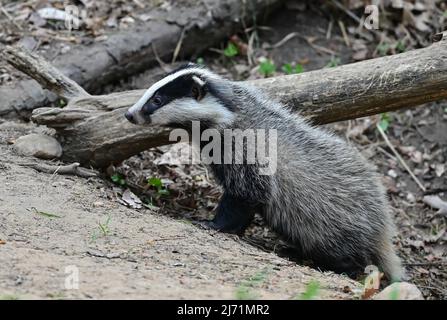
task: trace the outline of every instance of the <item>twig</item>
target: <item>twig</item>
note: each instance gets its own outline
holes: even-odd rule
[[[333,20],[331,19],[329,23],[328,28],[326,34],[326,39],[329,40],[330,40],[332,32],[333,24]]]
[[[165,62],[161,60],[161,59],[158,54],[154,44],[152,41],[152,48],[155,58],[159,65],[163,70],[163,71],[167,73],[171,71]]]
[[[74,163],[67,165],[60,166],[56,165],[51,165],[35,163],[18,163],[22,166],[30,167],[38,171],[55,175],[55,174],[68,175],[74,175],[85,178],[96,177],[100,174],[96,171],[92,170],[81,167],[79,163]]]
[[[20,46],[7,46],[0,52],[0,56],[17,69],[23,72],[34,79],[44,87],[54,92],[65,99],[70,100],[74,98],[85,98],[90,96],[80,85],[66,76],[60,71],[45,59],[35,53],[30,52],[26,49]]]
[[[249,66],[253,66],[254,62],[254,42],[257,35],[255,31],[253,31],[250,36],[248,41],[247,58]]]
[[[2,5],[0,2],[0,9],[8,19],[9,20],[20,30],[22,30],[22,28],[19,24],[14,21],[13,16],[12,18]]]
[[[297,32],[292,32],[286,36],[278,42],[273,45],[269,46],[267,46],[267,49],[275,49],[280,47],[292,39],[296,37],[298,37],[306,41],[308,45],[318,52],[321,53],[321,52],[332,55],[336,55],[336,52],[330,49],[317,45],[312,42],[314,41],[309,39],[309,38],[302,35]]]
[[[181,48],[183,41],[186,30],[186,26],[185,29],[184,27],[180,36],[180,38],[178,42],[174,51],[173,56],[171,63],[172,64],[174,64],[175,63]]]
[[[350,41],[348,36],[346,30],[344,23],[340,20],[338,20],[338,23],[343,36],[343,38],[347,47],[350,47]]]
[[[412,171],[391,143],[383,130],[379,125],[380,124],[376,124],[377,129],[388,146],[394,154],[401,164],[406,170],[422,191],[425,193],[426,189]]]
[[[161,238],[153,239],[147,241],[148,243],[153,242],[163,241],[176,240],[187,238],[184,236],[173,236],[171,237],[165,237]]]
[[[341,4],[339,1],[335,0],[332,0],[330,1],[334,3],[334,5],[344,12],[355,21],[360,24],[361,23],[361,19],[351,11]]]
[[[280,47],[286,43],[290,40],[296,37],[299,37],[304,39],[305,40],[303,36],[296,32],[292,32],[287,35],[282,39],[273,45],[269,46],[267,46],[267,49],[275,49]]]
[[[293,38],[298,37],[306,41],[310,47],[311,46],[314,50],[321,52],[320,51],[330,54],[335,54],[335,52],[329,49],[313,44],[313,41],[297,32],[292,32],[287,35],[282,39],[273,45],[269,46],[267,46],[267,49],[274,49],[278,48],[282,46]]]
[[[397,161],[397,158],[392,155],[384,149],[382,147],[378,146],[377,149],[377,150],[381,152],[390,158],[395,161]]]
[[[312,42],[308,40],[308,44],[315,50],[320,53],[324,53],[334,56],[338,55],[336,54],[338,53],[330,49],[317,45],[313,44]]]

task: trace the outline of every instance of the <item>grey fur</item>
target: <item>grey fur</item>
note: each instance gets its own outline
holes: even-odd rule
[[[211,85],[218,94],[219,101],[235,113],[232,123],[216,124],[217,129],[231,128],[236,129],[277,129],[278,136],[277,153],[277,169],[275,174],[270,176],[260,176],[256,170],[256,166],[240,165],[211,165],[213,171],[222,176],[217,178],[224,188],[226,195],[246,201],[262,213],[268,224],[296,246],[303,256],[314,260],[316,264],[339,272],[364,269],[369,264],[377,265],[390,280],[399,280],[402,276],[402,268],[393,248],[391,240],[394,230],[385,191],[375,170],[361,155],[355,148],[333,134],[309,124],[301,116],[291,112],[279,103],[273,100],[256,89],[241,83],[228,81],[217,76],[210,77],[206,74],[194,71],[206,83]]]

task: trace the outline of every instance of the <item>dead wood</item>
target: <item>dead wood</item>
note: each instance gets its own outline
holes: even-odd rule
[[[136,23],[133,28],[113,34],[109,34],[105,40],[86,46],[75,46],[68,52],[55,58],[52,64],[60,70],[62,74],[76,82],[91,93],[98,92],[107,84],[130,76],[148,69],[158,64],[159,60],[169,61],[173,60],[173,54],[188,57],[199,55],[202,51],[232,35],[243,26],[242,22],[249,23],[255,17],[262,18],[279,6],[284,0],[251,0],[247,1],[233,0],[206,0],[186,5],[182,2],[173,2],[170,11],[157,7],[150,11],[151,19],[143,23]],[[33,109],[45,106],[57,99],[57,95],[45,90],[34,80],[25,79],[13,85],[0,87],[0,117],[29,117]]]
[[[447,41],[444,39],[426,48],[411,51],[397,55],[379,58],[333,68],[324,69],[306,73],[252,81],[251,84],[258,87],[318,124],[328,123],[343,120],[352,119],[418,105],[447,98]],[[134,90],[99,96],[82,95],[70,98],[66,108],[41,108],[35,110],[32,117],[33,121],[57,129],[64,151],[64,159],[68,161],[76,161],[102,167],[114,162],[119,162],[148,148],[168,143],[168,130],[157,127],[138,127],[127,122],[123,115],[127,108],[133,104],[143,94],[143,90]],[[49,75],[42,80],[40,76],[29,72],[30,76],[46,85],[46,78],[62,79],[51,88],[57,92],[64,92],[63,88],[69,79],[62,80],[64,76],[60,74]],[[18,49],[9,47],[3,52],[8,61],[18,54]],[[41,70],[42,68],[29,68],[16,63],[17,68],[26,72],[30,70]],[[34,63],[40,59],[35,58],[21,61]],[[60,73],[54,68],[48,68],[45,72]],[[82,92],[80,88],[76,89],[70,88],[70,92]]]
[[[74,163],[67,165],[51,165],[39,163],[20,163],[19,165],[23,166],[30,167],[40,172],[52,174],[69,175],[73,175],[85,178],[98,177],[99,173],[93,170],[81,167],[79,163]]]

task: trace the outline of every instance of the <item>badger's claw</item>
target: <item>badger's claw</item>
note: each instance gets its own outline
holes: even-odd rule
[[[202,220],[200,221],[194,221],[193,224],[198,226],[206,230],[215,230],[219,231],[222,229],[218,227],[213,220]]]

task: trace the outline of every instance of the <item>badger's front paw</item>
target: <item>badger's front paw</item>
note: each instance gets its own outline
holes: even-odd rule
[[[221,231],[221,228],[212,220],[202,220],[200,221],[194,221],[193,224],[202,228],[206,230],[214,230]]]
[[[226,233],[235,234],[240,235],[244,233],[246,227],[242,226],[227,225],[217,222],[215,221],[217,220],[203,220],[193,223],[195,224],[206,230],[214,230]]]

